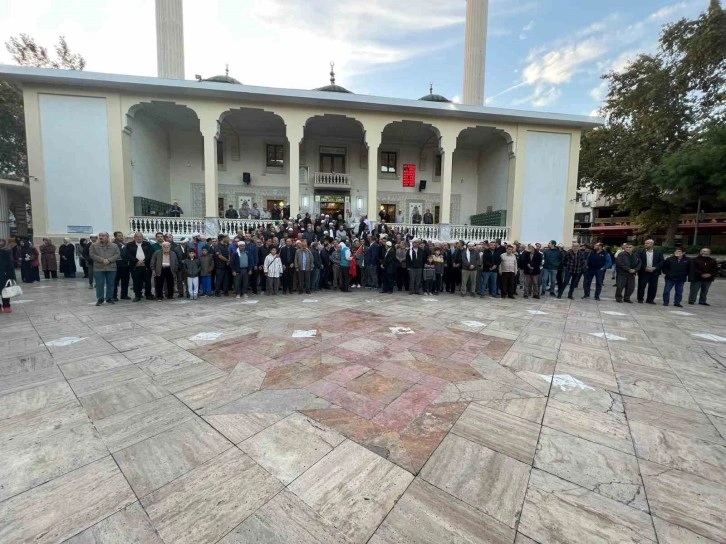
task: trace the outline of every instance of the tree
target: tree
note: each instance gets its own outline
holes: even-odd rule
[[[25,128],[22,95],[21,90],[8,82],[0,81],[0,177],[16,179],[26,179],[28,175],[27,156],[25,136]],[[48,53],[47,49],[39,45],[29,35],[21,34],[17,38],[12,36],[5,46],[16,62],[21,65],[48,68],[79,70],[83,70],[86,64],[84,59],[81,55],[72,53],[64,37],[60,36],[59,41],[55,48],[55,59]]]
[[[656,181],[655,175],[664,160],[689,142],[698,140],[707,123],[724,119],[726,88],[726,16],[718,0],[712,0],[710,8],[694,20],[683,19],[664,28],[660,37],[658,51],[651,55],[641,55],[621,72],[611,72],[602,77],[608,81],[609,90],[602,112],[607,117],[607,125],[584,135],[581,144],[580,180],[605,196],[617,200],[622,210],[638,216],[644,231],[648,232],[658,227],[667,226],[666,243],[673,243],[681,209],[691,202],[685,196]]]

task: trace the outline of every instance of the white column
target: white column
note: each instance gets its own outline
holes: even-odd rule
[[[453,156],[456,145],[456,136],[443,135],[441,139],[442,162],[441,193],[440,225],[449,225],[451,221],[451,213],[450,215],[453,168]]]
[[[219,132],[219,127],[216,121],[205,125],[202,131],[204,144],[204,171],[205,193],[205,216],[208,218],[218,218],[218,213],[217,166],[217,139]]]
[[[299,213],[300,207],[300,144],[303,138],[304,132],[304,127],[296,124],[288,124],[286,128],[287,137],[289,142],[289,159],[288,163],[289,171],[289,196],[290,216],[295,217]]]
[[[368,182],[367,211],[368,219],[375,223],[378,219],[377,189],[378,185],[378,163],[379,149],[382,137],[380,131],[370,131],[366,133],[366,142],[368,146]]]
[[[484,87],[488,16],[488,0],[467,0],[465,46],[464,78],[463,93],[463,104],[481,106],[484,102]]]
[[[9,214],[10,202],[9,193],[6,187],[0,187],[0,238],[7,240],[10,236],[9,219]]]
[[[158,78],[185,79],[184,62],[183,21],[183,13],[182,0],[156,0],[156,23],[157,45],[157,60]]]

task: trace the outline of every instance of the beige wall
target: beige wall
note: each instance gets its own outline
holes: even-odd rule
[[[298,160],[296,146],[303,138],[303,128],[307,120],[316,115],[331,114],[352,117],[364,125],[366,144],[378,147],[384,126],[395,121],[408,120],[432,124],[440,134],[444,158],[444,178],[437,182],[433,175],[433,157],[437,151],[434,147],[423,151],[401,147],[399,164],[410,161],[419,165],[420,178],[428,179],[426,198],[433,199],[433,194],[446,190],[446,195],[437,195],[437,201],[445,203],[460,202],[458,222],[468,222],[469,215],[479,212],[477,202],[484,203],[478,196],[479,162],[471,158],[459,160],[453,153],[459,133],[466,128],[477,126],[490,126],[504,131],[511,137],[514,156],[510,163],[506,200],[511,237],[515,239],[523,195],[521,185],[522,167],[526,152],[526,130],[544,130],[571,134],[570,169],[568,180],[568,194],[575,194],[580,131],[576,129],[496,123],[417,115],[402,115],[271,103],[256,103],[249,106],[273,112],[282,118],[286,127],[286,137],[291,143],[286,173],[272,174],[264,171],[264,147],[259,154],[241,152],[246,158],[235,163],[229,160],[224,170],[202,168],[202,148],[214,151],[214,138],[219,135],[219,117],[228,110],[245,107],[244,103],[223,100],[181,97],[175,103],[187,106],[198,115],[203,141],[198,135],[179,134],[170,138],[170,154],[169,167],[171,199],[178,198],[183,208],[185,198],[191,206],[191,184],[204,184],[208,188],[205,209],[207,213],[216,210],[217,183],[227,185],[237,184],[243,170],[253,173],[253,183],[288,190],[293,207],[300,203],[300,195],[312,194],[311,188],[301,187],[296,183],[290,184],[290,176],[297,180],[299,165],[309,165],[312,172],[317,169],[316,151],[318,142],[306,141]],[[128,115],[134,106],[154,100],[169,102],[169,96],[138,95],[91,91],[83,89],[35,87],[26,84],[24,91],[31,187],[36,235],[62,236],[67,233],[47,233],[47,205],[44,195],[44,169],[37,96],[38,92],[87,96],[102,96],[107,98],[109,117],[109,139],[113,208],[113,228],[126,231],[129,217],[133,212],[133,184],[129,175],[130,163],[129,134],[122,131],[128,124]],[[419,197],[417,188],[404,190],[399,179],[386,179],[361,166],[360,145],[351,141],[348,145],[353,185],[351,200],[358,195],[365,197],[368,210],[375,214],[378,202],[388,199],[387,193],[411,192],[411,198]],[[563,240],[570,240],[574,203],[563,202],[566,209],[566,223],[563,227]],[[213,157],[205,157],[209,165],[217,161]],[[448,210],[441,210],[445,222],[449,215]],[[424,176],[423,163],[427,169]]]

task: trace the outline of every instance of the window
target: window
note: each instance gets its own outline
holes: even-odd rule
[[[224,165],[224,143],[222,140],[218,140],[216,143],[217,157],[217,164],[220,165]]]
[[[381,173],[395,174],[397,170],[397,152],[381,152]]]
[[[443,155],[439,154],[435,156],[435,176],[441,177],[442,173],[442,156]]]
[[[284,167],[284,145],[267,144],[267,167]]]
[[[346,174],[346,148],[342,147],[337,147],[321,146],[320,151],[320,173],[335,173]]]
[[[591,221],[591,214],[589,213],[576,213],[575,216],[575,222],[578,223],[590,223]]]

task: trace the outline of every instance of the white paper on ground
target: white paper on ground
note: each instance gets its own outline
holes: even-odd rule
[[[618,316],[625,316],[628,314],[624,313],[615,311],[601,311],[601,313],[609,315]]]
[[[46,346],[63,347],[82,341],[86,338],[80,337],[63,337],[58,339],[46,342]]]
[[[302,303],[317,303],[318,301],[318,299],[303,299]]]
[[[559,387],[563,391],[568,391],[576,389],[585,390],[594,390],[594,388],[577,379],[570,375],[540,375],[545,381],[552,381],[553,386]]]
[[[604,332],[606,333],[590,333],[591,335],[608,340],[618,341],[627,340],[626,338],[610,333]]]
[[[527,310],[528,312],[529,313],[533,315],[549,315],[549,313],[538,310]]]
[[[395,335],[408,334],[414,334],[414,332],[412,329],[404,327],[389,327],[390,332]]]
[[[316,337],[317,335],[317,330],[295,330],[292,335],[293,338],[307,338]]]
[[[13,300],[12,302],[13,306],[15,304],[22,304],[32,302],[34,301],[31,299],[22,299],[20,300]]]
[[[726,342],[726,337],[723,337],[715,334],[705,333],[694,333],[693,336],[703,339],[718,342]]]
[[[694,314],[688,312],[682,311],[672,311],[671,314],[682,316],[693,316]]]
[[[421,300],[425,302],[437,302],[440,300],[436,298],[422,298]]]
[[[242,304],[256,304],[260,301],[258,300],[243,300]]]
[[[487,324],[477,321],[462,321],[461,323],[466,326],[469,327],[475,328],[479,327],[483,327]]]
[[[215,340],[224,334],[221,332],[204,332],[194,335],[188,339],[194,342],[203,341],[208,341]]]

